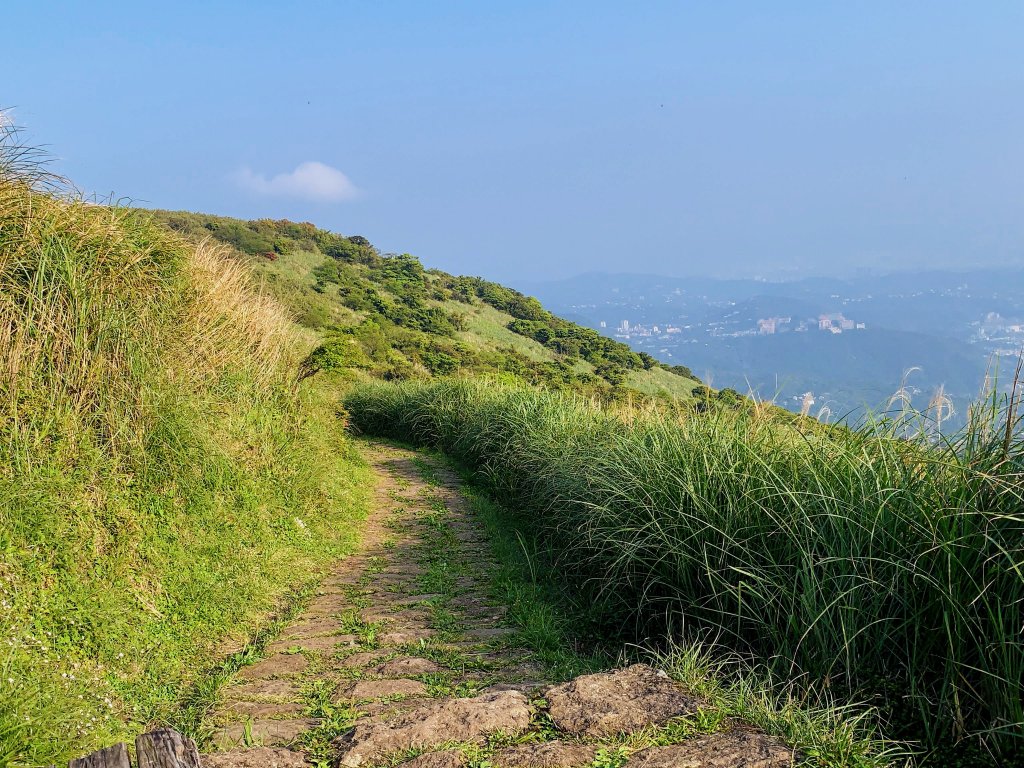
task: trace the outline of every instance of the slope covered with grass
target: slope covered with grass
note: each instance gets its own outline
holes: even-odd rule
[[[196,247],[135,212],[79,202],[40,190],[14,163],[0,163],[0,765],[44,765],[74,758],[152,723],[168,722],[190,729],[214,668],[229,652],[241,648],[267,615],[351,545],[351,524],[365,512],[365,469],[337,427],[334,402],[312,382],[298,385],[298,365],[315,340],[293,324],[280,304],[258,291],[248,269],[212,243]]]
[[[703,631],[771,666],[781,676],[843,699],[867,697],[887,714],[891,734],[940,750],[933,764],[1019,764],[1024,736],[1024,634],[1024,444],[1014,409],[977,408],[969,430],[938,445],[925,434],[909,434],[902,423],[884,423],[859,430],[810,428],[809,422],[785,422],[758,409],[719,409],[680,417],[652,409],[602,408],[591,400],[489,382],[449,381],[429,383],[366,384],[345,398],[355,429],[439,448],[473,470],[483,483],[531,519],[532,530],[552,547],[562,578],[574,578],[595,604],[604,606],[610,626],[632,625],[638,637],[686,638]]]
[[[481,278],[455,276],[425,268],[410,255],[380,254],[364,237],[345,237],[304,223],[264,220],[246,221],[194,213],[155,211],[153,215],[172,229],[195,239],[209,238],[227,244],[236,256],[264,277],[269,291],[293,308],[301,324],[321,334],[334,350],[337,367],[361,373],[363,378],[412,379],[451,375],[499,374],[508,378],[551,388],[585,392],[608,401],[634,396],[689,399],[698,383],[687,368],[666,365],[619,342],[551,314],[533,298]]]

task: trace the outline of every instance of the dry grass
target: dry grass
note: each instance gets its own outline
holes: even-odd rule
[[[294,368],[295,340],[285,310],[256,290],[246,269],[209,242],[194,248],[128,210],[95,205],[41,193],[18,181],[0,182],[0,422],[7,434],[28,448],[57,439],[71,450],[85,434],[118,451],[146,433],[151,399],[146,393],[171,377],[175,387],[194,391],[212,386],[225,372],[245,369],[257,387],[280,379],[285,368]]]

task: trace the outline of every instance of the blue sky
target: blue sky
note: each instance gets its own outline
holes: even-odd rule
[[[385,250],[416,253],[430,266],[507,280],[561,277],[590,270],[745,276],[799,272],[836,273],[861,265],[879,269],[1024,264],[1024,5],[1017,2],[695,3],[518,2],[116,3],[19,3],[5,10],[5,64],[0,100],[81,189],[146,205],[254,217],[293,218],[369,238]]]

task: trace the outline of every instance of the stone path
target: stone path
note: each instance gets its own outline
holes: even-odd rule
[[[504,621],[505,608],[488,600],[489,574],[496,570],[487,542],[459,490],[459,479],[445,468],[424,463],[414,452],[368,442],[364,451],[377,476],[373,513],[366,524],[361,552],[338,564],[304,612],[267,648],[266,658],[241,670],[224,692],[223,702],[213,716],[215,752],[203,757],[208,768],[297,768],[308,764],[358,766],[403,764],[412,768],[458,768],[485,764],[497,768],[571,768],[578,766],[665,768],[779,768],[793,764],[792,750],[754,731],[736,726],[676,743],[658,737],[660,725],[697,712],[702,703],[660,673],[643,664],[553,685]]]

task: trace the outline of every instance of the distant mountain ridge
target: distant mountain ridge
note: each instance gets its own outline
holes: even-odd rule
[[[516,287],[536,295],[555,310],[666,361],[684,357],[690,367],[713,386],[729,387],[794,408],[801,408],[809,391],[817,405],[827,402],[830,413],[859,413],[884,407],[905,381],[917,407],[925,407],[936,392],[950,398],[961,416],[985,384],[987,371],[998,369],[998,360],[1016,354],[1024,343],[1024,274],[1015,269],[976,269],[835,278],[811,277],[790,281],[719,279],[706,277],[680,278],[633,273],[619,274],[591,273],[553,282],[519,281]],[[843,333],[818,331],[819,316],[843,317],[853,325]],[[622,322],[627,321],[635,332],[624,333]],[[676,328],[676,333],[663,333],[666,326]]]

